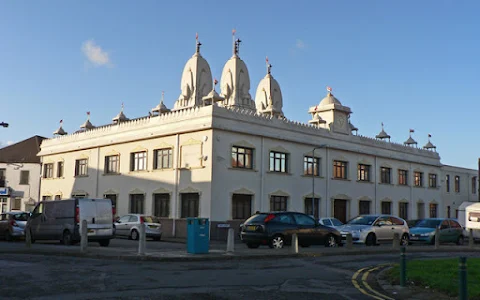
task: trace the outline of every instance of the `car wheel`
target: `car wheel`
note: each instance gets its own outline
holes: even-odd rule
[[[464,243],[464,238],[463,236],[459,236],[456,242],[457,245],[463,245]]]
[[[259,244],[253,243],[247,243],[247,247],[252,249],[259,248]]]
[[[331,235],[328,235],[326,240],[325,243],[325,247],[337,247],[338,245],[337,241],[335,237],[336,236],[329,234]]]
[[[369,233],[367,237],[365,242],[366,246],[374,246],[376,243],[376,237],[374,233]]]
[[[72,236],[70,232],[71,231],[65,230],[63,233],[61,243],[64,245],[72,245],[73,243]]]
[[[134,240],[138,240],[139,239],[139,235],[137,230],[133,229],[135,230],[132,230],[130,235],[130,239]]]
[[[401,238],[400,243],[401,246],[405,246],[409,245],[409,236],[407,234],[403,234]]]
[[[12,241],[13,239],[13,238],[9,230],[6,230],[4,236],[5,236],[5,240],[8,241]]]
[[[285,243],[284,238],[282,235],[275,235],[270,242],[270,247],[275,249],[279,249],[283,248]]]

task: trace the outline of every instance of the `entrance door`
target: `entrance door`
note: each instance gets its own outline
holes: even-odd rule
[[[341,221],[341,222],[346,223],[347,219],[347,200],[334,199],[334,217]]]

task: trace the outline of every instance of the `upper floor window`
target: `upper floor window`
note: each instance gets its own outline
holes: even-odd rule
[[[446,175],[446,180],[445,178],[446,182],[446,192],[450,192],[450,176],[448,175]]]
[[[334,171],[333,177],[337,179],[347,179],[347,164],[349,163],[342,161],[336,161],[335,159],[334,163],[334,167],[333,171]]]
[[[63,178],[64,174],[64,163],[63,161],[59,161],[58,163],[57,161],[57,178]]]
[[[476,177],[472,177],[471,182],[471,184],[472,194],[476,194],[477,186],[476,188],[477,184],[477,177],[475,176]]]
[[[455,180],[454,184],[455,192],[458,193],[460,192],[460,176],[455,176]]]
[[[399,169],[398,172],[398,184],[401,185],[408,185],[408,171],[406,170]]]
[[[429,187],[434,188],[438,187],[437,186],[437,175],[435,174],[430,173],[429,176]]]
[[[86,159],[80,159],[75,161],[75,176],[84,176],[88,175],[88,160]]]
[[[423,186],[423,173],[421,172],[414,172],[414,186],[421,187]]]
[[[29,171],[27,170],[22,170],[20,174],[20,183],[18,184],[23,185],[28,185],[29,183]]]
[[[119,155],[113,155],[109,156],[106,156],[105,159],[105,173],[108,174],[115,174],[119,173]]]
[[[360,164],[358,164],[357,173],[357,180],[360,181],[364,181],[369,182],[370,180],[370,165]]]
[[[147,166],[146,162],[147,158],[147,152],[145,151],[141,151],[143,152],[137,152],[131,153],[131,162],[130,171],[139,171],[146,170],[146,166]]]
[[[381,167],[380,170],[380,176],[381,174],[380,181],[381,183],[385,183],[390,184],[391,182],[391,168],[385,167]]]
[[[239,168],[252,169],[253,167],[253,149],[249,148],[242,147],[236,146],[232,146],[232,159],[231,163],[233,168]]]
[[[171,169],[173,165],[173,151],[170,147],[165,149],[160,149],[154,150],[154,169]]]
[[[320,158],[308,156],[304,156],[304,175],[308,175],[319,176],[320,174]]]
[[[270,169],[269,167],[270,172],[278,172],[287,173],[288,171],[288,154],[279,152],[271,151],[270,154]]]
[[[43,178],[53,178],[53,170],[54,166],[53,163],[46,163],[48,164],[44,164],[44,167]]]
[[[0,169],[0,187],[5,187],[6,185],[6,169]]]

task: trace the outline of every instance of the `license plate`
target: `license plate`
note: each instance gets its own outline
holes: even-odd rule
[[[250,225],[245,228],[249,231],[255,231],[256,230],[256,226],[254,225]]]
[[[149,225],[148,227],[153,229],[157,229],[158,227],[153,225]]]
[[[413,236],[409,238],[412,240],[417,240],[420,238],[418,237]]]
[[[89,229],[88,232],[89,233],[93,233],[96,232],[92,229]]]

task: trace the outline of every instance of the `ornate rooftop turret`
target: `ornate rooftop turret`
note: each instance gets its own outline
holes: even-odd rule
[[[63,135],[67,135],[68,133],[64,131],[63,126],[63,120],[60,120],[60,127],[54,132],[53,133],[54,135],[58,135],[62,136]]]
[[[327,122],[321,118],[318,114],[313,114],[312,120],[309,120],[309,124],[311,124],[319,126],[320,124],[324,124]]]
[[[214,103],[220,102],[225,100],[225,98],[221,96],[217,93],[215,88],[218,83],[218,81],[215,77],[212,91],[206,96],[202,98],[202,99],[204,106],[211,105]]]
[[[87,120],[79,127],[83,130],[87,130],[95,128],[95,127],[90,121],[90,112],[87,112]]]
[[[334,132],[350,135],[352,132],[352,128],[350,128],[350,124],[349,119],[352,112],[350,108],[341,104],[341,103],[337,98],[333,96],[331,87],[327,87],[327,93],[326,97],[322,99],[318,105],[309,108],[308,113],[312,114],[312,120],[315,115],[317,115],[322,119],[326,121],[326,126],[324,127]]]
[[[428,134],[428,140],[427,144],[423,147],[424,149],[429,150],[436,151],[436,146],[433,145],[430,140],[431,136],[431,134]]]
[[[121,110],[112,120],[114,124],[118,124],[122,122],[130,120],[125,116],[125,114],[123,112],[124,108],[124,104],[122,102],[121,109]]]
[[[269,62],[268,57],[266,59],[266,66],[267,74],[260,82],[257,89],[256,94],[255,100],[257,112],[273,116],[279,117],[283,117],[283,113],[282,109],[283,105],[283,100],[281,91],[280,87],[278,83],[271,74],[271,70],[272,66]]]
[[[377,139],[382,139],[380,140],[387,139],[390,141],[391,136],[387,134],[384,130],[384,123],[382,122],[381,124],[382,128],[381,132],[377,135],[376,136]]]
[[[170,108],[169,110],[164,104],[164,91],[162,91],[162,95],[160,103],[155,107],[151,109],[151,113],[154,115],[160,115],[167,112],[170,112]]]
[[[415,147],[418,143],[411,137],[411,134],[415,131],[412,129],[410,129],[409,138],[404,143],[404,145],[408,145],[410,146],[415,145]]]

